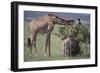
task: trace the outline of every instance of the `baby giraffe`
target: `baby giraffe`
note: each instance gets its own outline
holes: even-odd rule
[[[72,35],[72,29],[70,29],[69,31],[68,29],[69,35],[66,35],[62,38],[63,42],[63,54],[65,58],[67,57],[68,59],[68,56],[71,56],[72,48],[73,43],[71,35]]]

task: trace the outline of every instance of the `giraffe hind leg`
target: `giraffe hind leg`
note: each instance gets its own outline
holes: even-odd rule
[[[30,51],[29,56],[32,56],[32,45],[30,45]]]
[[[36,42],[33,42],[33,44],[35,51],[36,54],[35,54],[37,57],[37,51],[36,46]]]
[[[32,39],[28,38],[28,44],[29,52],[29,56],[33,55],[32,54],[32,47],[31,40]]]
[[[37,33],[35,32],[33,36],[33,42],[32,40],[35,51],[36,54],[35,54],[37,57],[37,53],[36,42]]]
[[[36,38],[37,36],[35,31],[31,33],[30,36],[30,40],[28,38],[28,43],[30,41],[30,52],[31,56],[33,54],[32,51],[32,47],[35,49],[36,57],[37,55],[36,43]],[[29,45],[29,44],[28,44],[28,45]]]

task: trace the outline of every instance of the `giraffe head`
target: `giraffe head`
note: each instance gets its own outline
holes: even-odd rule
[[[81,22],[79,17],[78,19],[74,20],[74,24],[78,24],[81,25]]]

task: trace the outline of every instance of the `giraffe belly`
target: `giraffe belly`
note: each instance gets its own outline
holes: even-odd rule
[[[45,26],[41,26],[38,28],[38,32],[41,33],[47,33],[48,31],[48,25],[43,25]]]

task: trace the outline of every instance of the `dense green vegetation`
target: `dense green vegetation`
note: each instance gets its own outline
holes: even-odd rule
[[[55,35],[60,36],[58,37],[63,38],[65,36],[69,36],[74,40],[79,43],[80,48],[80,52],[79,56],[83,55],[84,56],[91,56],[89,55],[90,53],[88,48],[91,46],[89,46],[90,44],[90,28],[88,26],[80,25],[66,25],[62,27],[57,28],[59,29],[57,34],[56,32]],[[71,30],[71,33],[69,33],[69,30]],[[84,50],[87,49],[86,51]],[[86,49],[83,49],[84,48]],[[86,54],[86,52],[87,52],[87,53]]]

